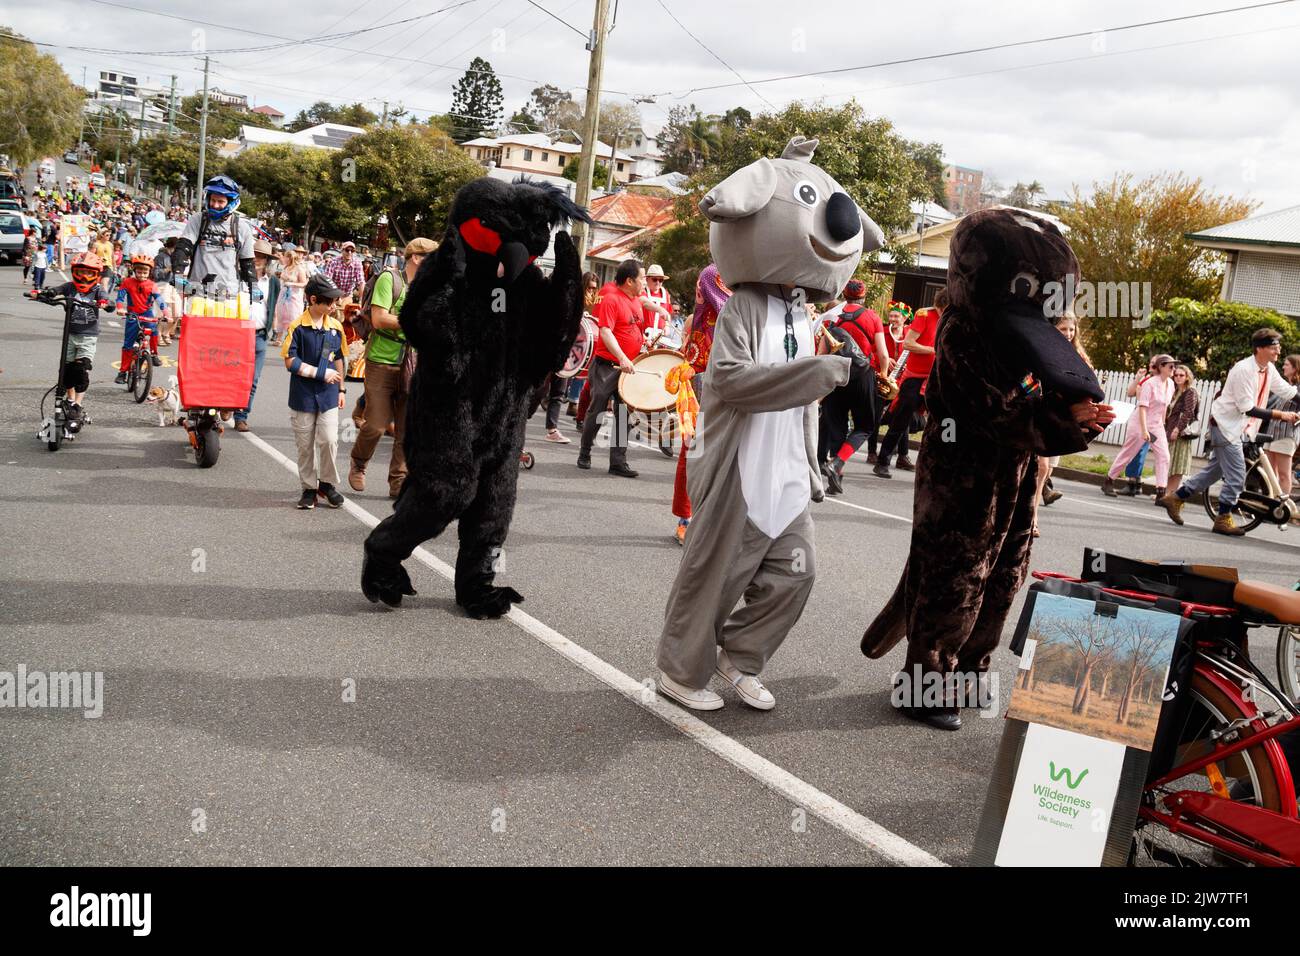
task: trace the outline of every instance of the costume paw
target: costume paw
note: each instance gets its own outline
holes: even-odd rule
[[[372,604],[381,601],[391,607],[400,606],[403,595],[416,595],[408,574],[400,563],[388,564],[367,556],[363,561],[362,576],[362,589],[365,596]]]
[[[480,588],[476,588],[472,594],[458,597],[458,602],[465,610],[468,616],[475,619],[493,619],[501,617],[509,611],[512,604],[524,602],[523,596],[513,588],[485,586]]]

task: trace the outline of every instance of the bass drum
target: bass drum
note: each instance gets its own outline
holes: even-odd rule
[[[621,400],[632,410],[648,413],[659,412],[675,407],[677,395],[665,388],[665,380],[669,371],[684,361],[683,352],[667,349],[653,349],[638,356],[632,360],[634,373],[620,373],[617,389]]]
[[[597,324],[589,315],[584,315],[572,347],[563,367],[555,373],[559,378],[569,379],[584,371],[590,364],[598,334]]]

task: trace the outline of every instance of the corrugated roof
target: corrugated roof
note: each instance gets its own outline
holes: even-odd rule
[[[662,197],[637,194],[625,191],[621,191],[596,199],[590,203],[589,210],[594,220],[605,224],[629,226],[640,229],[650,225],[666,211],[671,216],[673,201],[672,197]]]
[[[1228,223],[1195,233],[1188,234],[1187,238],[1208,244],[1215,242],[1300,246],[1300,206],[1294,206]]]
[[[635,255],[635,246],[644,238],[654,234],[676,222],[670,199],[667,205],[644,227],[633,231],[616,239],[593,248],[588,254],[589,257],[608,262],[619,263]],[[612,197],[601,197],[613,199],[625,193],[619,193]]]

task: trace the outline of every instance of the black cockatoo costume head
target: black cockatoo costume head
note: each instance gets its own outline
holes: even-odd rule
[[[591,224],[590,216],[557,186],[520,177],[510,183],[484,176],[461,188],[454,198],[449,219],[449,238],[454,237],[464,251],[467,272],[473,275],[493,278],[506,285],[513,283],[527,266],[546,251],[554,228],[575,219]]]
[[[1063,288],[1075,288],[1081,276],[1077,259],[1060,229],[1048,220],[1018,210],[999,208],[978,211],[962,219],[951,238],[947,288],[951,313],[948,319],[976,322],[993,341],[1007,365],[1032,373],[1048,389],[1070,397],[1091,397],[1099,401],[1105,396],[1092,372],[1068,340],[1055,328],[1053,301],[1059,299]]]

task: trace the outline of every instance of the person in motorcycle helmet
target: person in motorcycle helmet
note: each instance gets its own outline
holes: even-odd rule
[[[248,288],[253,299],[259,300],[254,263],[254,231],[247,221],[237,214],[241,191],[239,185],[228,176],[220,175],[210,179],[203,189],[202,209],[189,218],[172,254],[173,284],[179,289],[202,283],[206,276],[214,275],[209,293],[218,296],[236,296],[242,285]]]
[[[103,259],[91,252],[83,252],[74,257],[70,265],[71,281],[45,290],[42,294],[48,298],[63,296],[67,300],[69,331],[67,346],[64,356],[63,383],[70,406],[68,412],[70,430],[75,432],[79,429],[82,417],[81,402],[89,386],[89,374],[92,368],[99,332],[98,310],[112,311],[112,306],[99,295],[98,287],[104,267]]]

